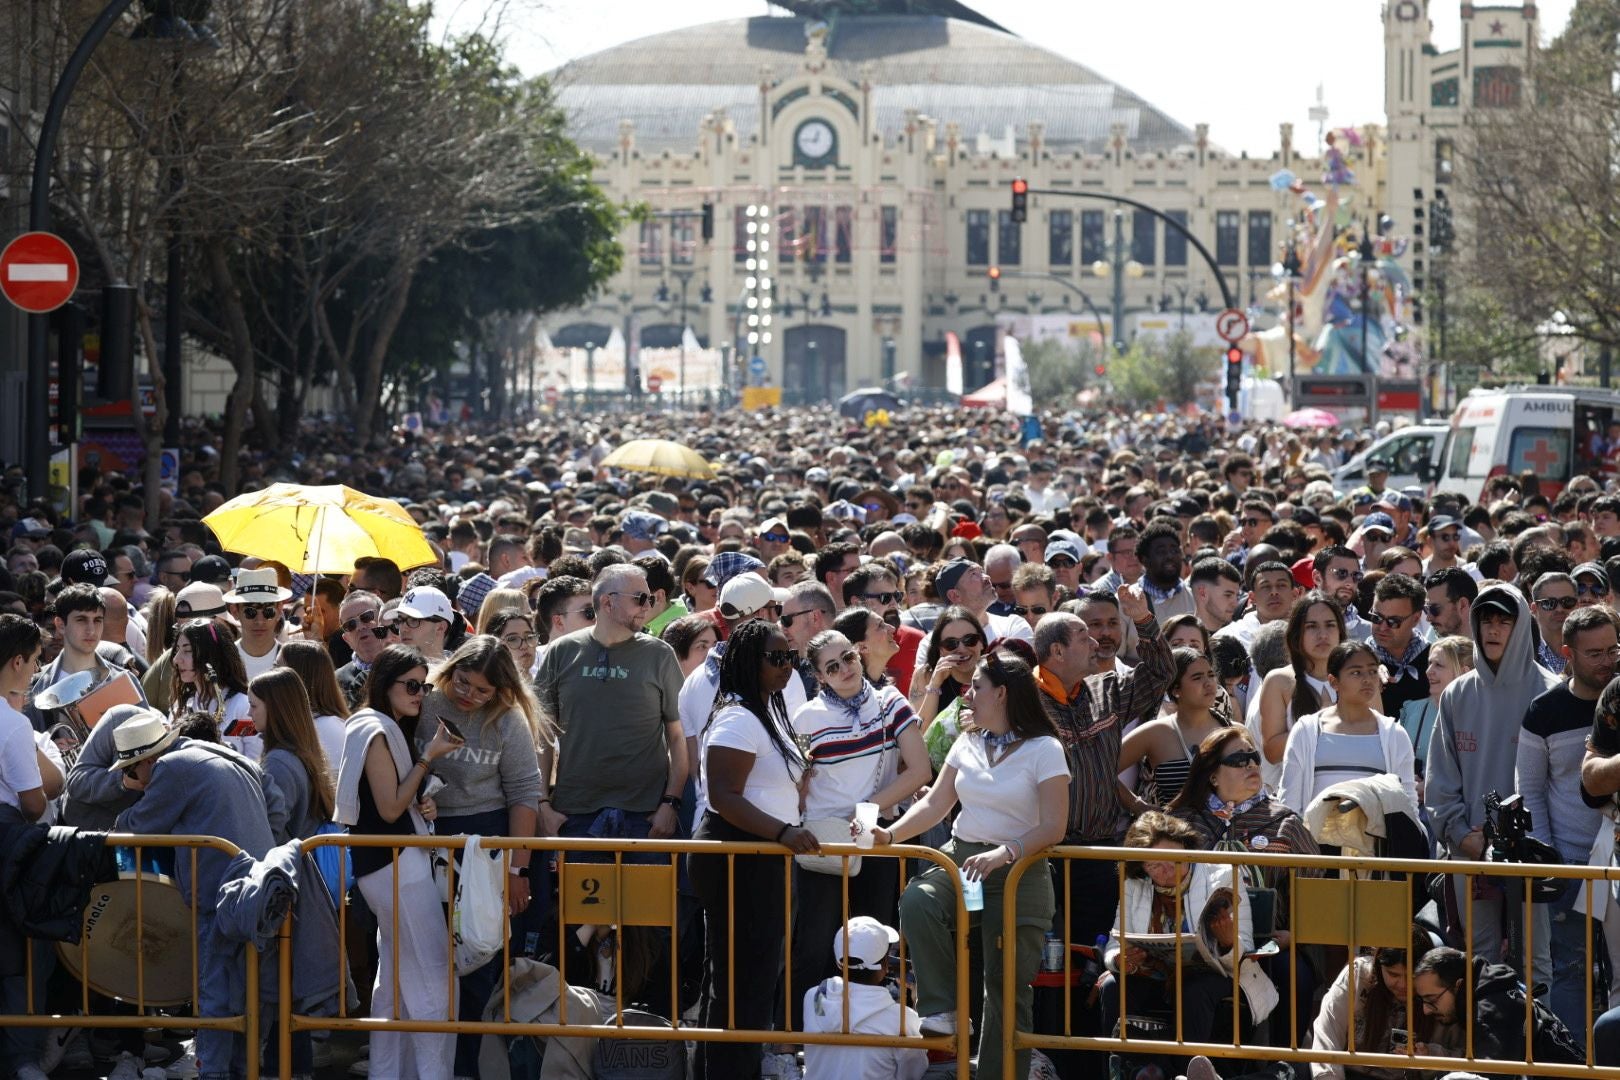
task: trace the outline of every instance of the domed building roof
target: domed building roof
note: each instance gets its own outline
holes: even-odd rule
[[[966,141],[982,133],[1002,139],[1010,129],[1022,141],[1030,122],[1043,121],[1046,146],[1055,151],[1102,151],[1116,122],[1124,125],[1134,152],[1169,150],[1194,143],[1192,131],[1128,90],[1085,67],[1009,33],[977,23],[933,14],[842,15],[832,22],[827,65],[829,72],[858,84],[869,64],[877,129],[889,140],[903,132],[906,110],[914,109],[944,124],[955,122]],[[587,149],[609,153],[618,146],[620,121],[632,120],[640,149],[689,151],[696,145],[704,117],[723,107],[744,140],[758,133],[761,71],[768,67],[776,79],[789,78],[801,72],[810,18],[763,16],[704,24],[642,38],[570,62],[551,74],[561,106],[569,113],[572,136]]]

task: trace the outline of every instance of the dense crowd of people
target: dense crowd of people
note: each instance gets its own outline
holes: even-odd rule
[[[87,471],[71,514],[0,497],[0,823],[223,836],[254,858],[319,833],[596,838],[623,842],[626,862],[669,863],[634,842],[663,838],[777,843],[795,856],[696,853],[682,861],[675,927],[561,926],[550,854],[513,851],[507,885],[512,954],[551,963],[576,983],[706,1027],[775,1032],[775,1043],[696,1043],[697,1078],[919,1076],[946,1056],[920,1048],[806,1047],[799,1063],[796,1031],[947,1035],[971,1015],[980,1078],[1002,1077],[1002,1031],[1034,1029],[1055,935],[1081,979],[1068,1022],[1077,1034],[1180,1032],[1183,1042],[1242,1042],[1246,1061],[1118,1059],[1118,1072],[1283,1076],[1268,1046],[1523,1061],[1528,1037],[1537,1062],[1620,1064],[1620,1009],[1608,1010],[1620,939],[1606,891],[1537,882],[1528,926],[1519,888],[1504,878],[1446,872],[1442,860],[1540,857],[1609,866],[1620,812],[1620,620],[1609,592],[1620,571],[1620,498],[1589,476],[1546,494],[1534,476],[1493,475],[1477,503],[1447,490],[1392,489],[1376,467],[1355,490],[1336,489],[1332,473],[1375,432],[1306,432],[1169,416],[1047,416],[1039,439],[1001,414],[917,410],[874,423],[793,410],[739,415],[558,416],[521,430],[398,432],[383,448],[244,458],[244,482],[345,483],[401,502],[432,541],[435,563],[414,568],[363,558],[345,573],[312,576],[220,547],[202,519],[221,504],[216,453],[200,433],[155,523],[131,477]],[[428,849],[356,848],[346,897],[351,966],[372,1017],[479,1019],[502,981],[499,958],[452,978],[442,891]],[[1359,951],[1291,939],[1290,873],[1168,857],[1161,850],[1432,858],[1434,880],[1414,883],[1409,941]],[[243,1075],[276,1067],[228,1032],[200,1029],[179,1061],[162,1062],[136,1030],[91,1040],[67,1028],[4,1031],[0,1074],[29,1080],[101,1057],[115,1078]],[[480,1075],[478,1036],[376,1031],[354,1072],[435,1080]],[[610,448],[634,437],[674,437],[708,457],[713,477],[662,476],[603,468]],[[47,692],[83,672],[98,687],[127,674],[133,696],[89,729]],[[169,867],[213,950],[223,856]],[[1087,1056],[1023,1052],[1014,1074],[1094,1075]],[[79,1007],[78,984],[42,953],[34,999]],[[973,924],[972,1001],[957,1001],[957,895]],[[296,1033],[293,1074],[320,1067],[328,1039]],[[1125,860],[1040,858],[1055,844],[1127,849]],[[1529,837],[1504,836],[1494,802],[1519,794]],[[901,865],[890,844],[927,844],[957,866]],[[229,1015],[228,987],[204,977],[198,1015]],[[1314,1075],[1392,1078],[1408,1069],[1323,1063]],[[7,970],[0,1013],[23,1012],[25,977]],[[869,846],[857,866],[821,851],[851,839]],[[1013,889],[1008,868],[1034,858]]]

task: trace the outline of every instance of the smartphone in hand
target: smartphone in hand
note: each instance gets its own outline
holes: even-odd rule
[[[465,737],[454,722],[448,719],[441,718],[439,722],[443,725],[450,735],[461,741],[465,742]]]

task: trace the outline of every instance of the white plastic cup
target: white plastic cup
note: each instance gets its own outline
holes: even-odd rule
[[[860,828],[860,832],[856,838],[856,846],[863,848],[872,848],[875,842],[873,831],[878,825],[879,817],[879,805],[871,802],[858,802],[855,807],[855,818]]]
[[[970,880],[966,875],[965,870],[960,870],[965,909],[970,912],[981,911],[984,905],[982,880]]]

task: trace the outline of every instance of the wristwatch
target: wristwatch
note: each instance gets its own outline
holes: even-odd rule
[[[666,794],[661,797],[660,802],[663,805],[668,805],[674,808],[678,813],[682,808],[683,804],[681,796]]]

